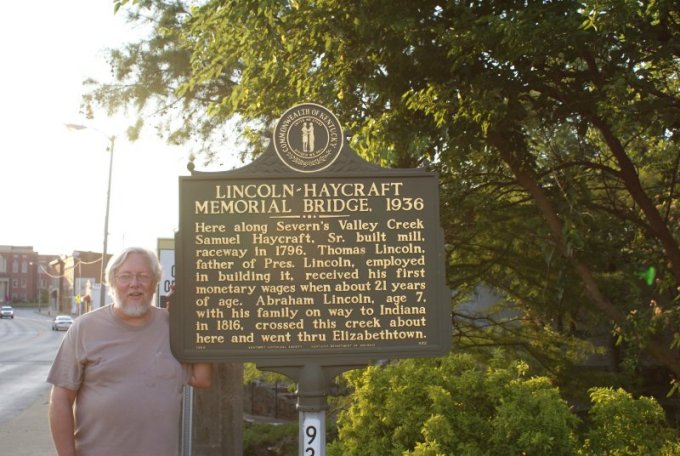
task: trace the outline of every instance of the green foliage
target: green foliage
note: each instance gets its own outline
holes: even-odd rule
[[[679,432],[668,425],[663,410],[653,398],[643,397],[635,399],[623,389],[595,388],[590,391],[592,405],[587,420],[581,422],[562,398],[558,389],[545,377],[529,376],[526,363],[506,359],[501,353],[496,353],[486,368],[469,355],[459,354],[440,359],[404,360],[381,367],[374,366],[344,374],[353,390],[351,403],[338,417],[338,438],[329,445],[328,456],[400,455],[423,456],[458,455],[471,456],[510,454],[515,455],[677,455],[680,448]]]
[[[530,378],[526,376],[526,364],[505,362],[498,356],[494,361],[496,367],[482,368],[470,355],[452,355],[445,358],[424,360],[405,360],[382,367],[373,366],[361,371],[345,374],[354,389],[354,402],[338,419],[338,439],[329,446],[329,455],[433,455],[438,454],[475,455],[500,454],[573,454],[576,447],[574,430],[578,420],[547,379],[539,377]]]
[[[506,387],[507,395],[496,408],[496,415],[493,420],[493,429],[492,440],[496,454],[516,454],[520,448],[530,454],[571,454],[576,442],[573,430],[577,420],[571,413],[555,387],[544,376],[525,380],[514,380]]]
[[[290,379],[284,375],[269,371],[262,371],[258,369],[254,363],[244,363],[244,372],[243,381],[245,385],[253,381],[261,381],[269,383],[290,383]]]
[[[663,409],[653,398],[647,397],[633,398],[631,394],[621,389],[603,388],[595,388],[590,391],[591,398],[593,405],[589,412],[590,424],[582,454],[587,455],[599,455],[603,454],[621,456],[627,455],[678,454],[680,442],[677,430],[668,427]]]
[[[256,456],[294,456],[298,454],[298,427],[297,423],[291,423],[279,425],[267,424],[258,424],[245,425],[243,440],[243,450],[245,455]]]

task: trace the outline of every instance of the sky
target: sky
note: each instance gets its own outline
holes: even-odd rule
[[[139,140],[131,143],[125,136],[125,118],[110,119],[98,112],[93,120],[87,120],[80,113],[81,98],[85,90],[82,81],[89,77],[106,80],[110,72],[105,56],[106,48],[118,48],[137,33],[121,14],[113,15],[113,0],[39,0],[35,2],[14,1],[3,4],[3,25],[0,29],[0,47],[3,57],[0,85],[3,91],[0,106],[0,245],[30,246],[40,254],[69,255],[75,251],[101,252],[103,247],[109,161],[109,138],[115,135],[109,217],[108,253],[114,253],[126,247],[140,246],[156,250],[158,238],[172,238],[178,225],[178,177],[187,175],[188,147],[168,146],[150,130]],[[215,171],[242,166],[234,157],[236,151],[227,147],[220,154],[223,167],[201,168]],[[86,125],[86,129],[74,131],[65,128],[68,123]]]

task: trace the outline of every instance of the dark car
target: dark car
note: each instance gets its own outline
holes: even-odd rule
[[[56,331],[63,330],[65,331],[68,330],[73,322],[73,317],[66,315],[59,315],[55,317],[55,318],[52,324],[52,330]]]
[[[14,317],[14,310],[11,306],[7,305],[3,305],[0,310],[0,318],[9,318],[13,319]]]

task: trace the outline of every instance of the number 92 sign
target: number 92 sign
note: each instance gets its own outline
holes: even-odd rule
[[[321,456],[325,455],[325,428],[324,424],[325,412],[303,412],[301,417],[302,425],[300,429],[300,436],[299,440],[302,450],[301,454],[305,456]]]

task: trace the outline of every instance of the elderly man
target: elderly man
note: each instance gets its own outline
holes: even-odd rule
[[[66,334],[46,380],[53,385],[49,409],[49,420],[54,443],[59,456],[124,455],[179,455],[179,428],[183,385],[206,387],[212,382],[210,364],[180,364],[170,352],[168,311],[150,305],[161,276],[161,268],[155,253],[141,248],[129,248],[109,261],[105,277],[114,303],[79,317]]]

